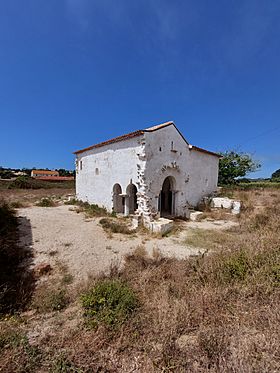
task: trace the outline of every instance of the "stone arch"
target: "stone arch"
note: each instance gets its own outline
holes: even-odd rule
[[[159,198],[159,204],[158,209],[160,213],[160,216],[164,217],[173,216],[175,215],[175,199],[176,185],[176,181],[174,177],[173,176],[169,176],[164,179],[160,193]]]
[[[123,196],[121,196],[122,192],[122,190],[121,186],[117,183],[113,186],[113,211],[117,213],[124,213],[124,205]]]
[[[133,214],[138,208],[137,193],[137,188],[134,184],[130,183],[127,187],[126,192],[127,196],[126,199],[127,207],[127,211],[129,214]]]

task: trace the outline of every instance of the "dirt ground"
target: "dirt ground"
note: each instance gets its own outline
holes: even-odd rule
[[[34,206],[27,208],[22,208],[17,211],[21,222],[20,227],[21,244],[31,245],[34,253],[34,265],[41,263],[49,263],[54,267],[58,263],[63,264],[74,277],[74,281],[86,280],[88,276],[94,276],[102,272],[106,273],[112,265],[122,265],[124,256],[132,252],[139,246],[144,247],[150,255],[156,251],[167,257],[175,257],[179,259],[203,253],[206,249],[189,247],[183,242],[193,228],[208,229],[226,229],[237,223],[229,221],[180,222],[180,230],[169,236],[163,238],[144,233],[139,233],[134,235],[114,234],[108,235],[99,224],[99,218],[86,218],[83,213],[76,213],[71,206],[65,205],[60,206],[47,208]]]
[[[50,192],[41,190],[37,195],[31,191],[23,191],[27,203],[16,209],[20,224],[20,244],[29,248],[31,267],[41,263],[51,264],[51,272],[41,274],[35,269],[30,300],[27,307],[19,314],[5,316],[0,322],[0,372],[122,372],[233,372],[279,372],[279,233],[279,190],[236,191],[233,197],[244,202],[240,216],[235,216],[224,210],[205,211],[200,221],[175,221],[175,230],[165,237],[156,236],[142,229],[135,234],[107,233],[100,224],[100,217],[87,218],[83,209],[77,214],[78,205],[64,205],[69,197],[65,191],[53,198],[57,207],[40,207],[33,204],[43,195],[49,197]],[[96,275],[108,272],[111,266],[123,264],[123,271],[111,271],[104,280],[122,281],[132,289],[139,301],[139,307],[119,329],[112,330],[101,324],[95,329],[88,328],[81,297],[96,286]],[[207,254],[185,260],[162,260],[161,256],[183,259],[206,252]],[[119,223],[127,223],[127,219],[120,218]],[[19,193],[11,191],[21,201]],[[143,248],[154,258],[148,258]],[[125,254],[133,253],[125,261]]]

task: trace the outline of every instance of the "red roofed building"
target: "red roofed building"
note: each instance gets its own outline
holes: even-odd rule
[[[54,170],[32,170],[31,173],[31,177],[37,178],[42,177],[57,177],[59,176],[59,172]]]

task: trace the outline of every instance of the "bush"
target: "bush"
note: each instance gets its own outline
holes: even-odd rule
[[[138,303],[137,298],[132,289],[126,284],[118,280],[101,280],[90,290],[81,296],[82,304],[84,310],[84,315],[88,325],[95,327],[100,323],[104,324],[109,327],[115,327],[125,322],[136,308]]]
[[[52,199],[48,198],[42,198],[41,201],[36,204],[37,206],[44,207],[54,207],[55,205],[54,201]]]
[[[217,274],[218,276],[222,281],[227,283],[235,281],[243,281],[249,273],[250,271],[250,263],[249,259],[247,255],[244,251],[240,251],[238,252],[233,254],[227,258],[222,262],[222,266],[218,269],[218,273]]]
[[[43,183],[33,179],[31,177],[22,175],[18,177],[10,183],[9,188],[10,189],[38,189],[43,188],[45,187]]]

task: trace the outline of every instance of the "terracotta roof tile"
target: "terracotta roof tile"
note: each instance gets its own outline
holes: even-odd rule
[[[221,158],[223,157],[220,154],[210,151],[207,150],[193,145],[190,145],[189,148],[191,150],[193,149],[194,150],[202,152],[208,154]]]
[[[123,135],[91,146],[74,152],[74,154],[79,154],[89,150],[101,147],[125,140],[142,135],[146,132],[152,132],[168,126],[173,124],[185,142],[186,142],[188,146],[189,144],[185,138],[178,129],[173,121],[169,121],[164,123],[147,128],[143,130],[140,130]],[[212,155],[220,157],[221,156],[215,153],[195,146],[190,146],[190,150],[192,147],[192,149]]]
[[[145,131],[150,132],[166,127],[175,123],[172,121],[168,121],[170,122],[167,122],[157,125],[150,127],[144,130]]]
[[[33,169],[32,172],[39,175],[39,174],[50,175],[59,175],[59,172],[58,171],[46,170],[39,170]]]
[[[82,153],[89,150],[105,146],[106,145],[107,145],[125,140],[145,134],[143,130],[139,130],[134,132],[120,136],[91,146],[74,152],[74,154],[77,154]]]
[[[74,177],[72,176],[39,176],[41,177],[36,177],[37,180],[48,181],[69,181],[74,180]]]

